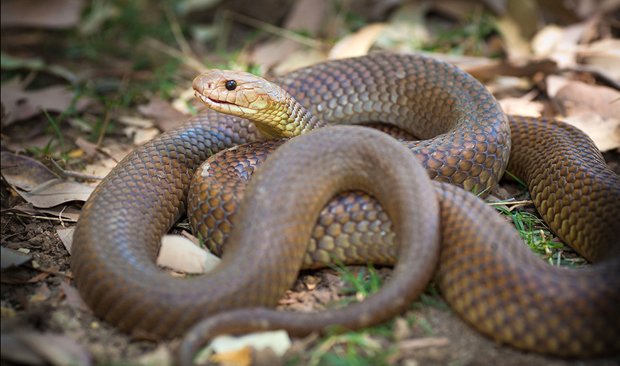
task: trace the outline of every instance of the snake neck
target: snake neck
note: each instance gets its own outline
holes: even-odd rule
[[[255,124],[257,128],[265,137],[274,139],[285,137],[289,138],[298,136],[319,127],[323,127],[325,124],[313,115],[311,112],[298,102],[290,95],[287,92],[283,102],[277,103],[276,107],[270,114],[269,118],[250,118]]]

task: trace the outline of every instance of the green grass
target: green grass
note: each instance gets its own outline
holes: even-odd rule
[[[562,243],[557,241],[544,221],[535,214],[524,210],[518,209],[511,210],[503,206],[498,205],[494,205],[497,210],[502,214],[511,218],[515,228],[523,240],[533,252],[545,259],[549,264],[557,266],[575,266],[585,264],[585,260],[581,258],[573,258],[565,256],[565,252],[572,252],[572,250]]]

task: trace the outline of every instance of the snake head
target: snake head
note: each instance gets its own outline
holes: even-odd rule
[[[250,119],[254,119],[265,113],[277,109],[277,104],[285,101],[286,92],[278,86],[262,78],[246,72],[213,69],[201,74],[193,80],[193,88],[197,97],[209,108],[220,112]]]
[[[207,107],[216,111],[248,119],[254,122],[258,130],[266,137],[270,138],[293,137],[307,129],[308,121],[314,121],[313,117],[300,104],[296,102],[292,96],[279,86],[262,78],[246,72],[219,70],[210,70],[196,77],[193,82],[195,94]]]

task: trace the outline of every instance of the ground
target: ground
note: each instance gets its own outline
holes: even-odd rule
[[[596,141],[613,171],[620,174],[620,153],[614,141],[619,126],[610,118],[617,110],[597,107],[595,117],[583,117],[584,107],[604,98],[618,99],[612,67],[578,63],[561,65],[572,70],[569,76],[529,55],[526,63],[513,63],[517,42],[505,28],[506,15],[500,16],[479,4],[458,15],[445,4],[429,8],[400,6],[392,10],[325,9],[333,23],[326,36],[314,29],[311,21],[320,6],[302,12],[307,24],[290,14],[286,5],[274,10],[255,9],[249,18],[237,12],[235,6],[187,10],[188,0],[147,8],[144,2],[95,2],[86,6],[80,1],[58,1],[58,18],[70,25],[47,32],[50,17],[38,18],[23,9],[19,26],[2,30],[2,149],[3,157],[1,247],[19,252],[16,258],[3,253],[0,299],[2,322],[2,364],[133,364],[168,365],[179,340],[158,343],[134,339],[96,318],[81,300],[73,285],[67,242],[60,239],[64,229],[73,227],[83,201],[74,190],[67,200],[43,209],[9,178],[4,158],[9,151],[30,158],[16,175],[23,184],[47,175],[35,162],[42,162],[65,181],[97,183],[87,175],[103,175],[121,156],[153,136],[182,122],[199,108],[188,93],[191,78],[203,64],[277,74],[324,55],[325,39],[331,39],[331,51],[344,53],[371,45],[386,50],[402,50],[402,40],[374,38],[377,18],[401,34],[420,36],[421,42],[405,46],[427,52],[450,53],[457,64],[481,79],[509,111],[555,116],[561,112],[569,119],[576,119],[604,137]],[[281,364],[339,365],[482,365],[486,364],[533,365],[619,364],[620,359],[568,360],[527,353],[498,344],[479,334],[457,317],[431,283],[425,294],[404,314],[388,323],[359,332],[296,339]],[[389,268],[352,267],[305,272],[280,302],[280,309],[303,311],[322,309],[364,297],[391,274]],[[554,238],[537,219],[531,204],[506,215],[507,220],[525,223],[528,244],[546,260],[567,265],[583,265],[584,261]],[[572,33],[580,25],[587,40],[570,49],[575,59],[585,62],[594,44],[617,37],[617,25],[605,19],[610,10],[569,16],[563,8],[555,14]],[[587,90],[588,97],[575,97],[565,90],[558,98],[542,80],[560,74],[573,89]],[[505,182],[494,193],[501,201],[511,197],[527,201],[517,184]],[[255,353],[256,364],[274,364],[274,355],[267,352]],[[427,19],[404,28],[397,15]],[[344,38],[341,33],[357,35],[347,43],[332,41]],[[508,75],[495,78],[484,76],[490,70]],[[70,17],[74,4],[82,4],[75,19]],[[304,7],[304,1],[282,1]],[[494,65],[496,56],[505,61],[501,66]],[[181,223],[173,231],[180,232],[187,227]],[[268,43],[265,34],[276,35]],[[563,62],[544,56],[544,61]],[[462,54],[478,56],[470,60]]]

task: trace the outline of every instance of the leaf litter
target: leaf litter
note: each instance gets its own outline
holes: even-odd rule
[[[362,54],[379,49],[422,51],[456,64],[480,79],[495,92],[505,109],[511,113],[563,118],[587,131],[602,150],[618,151],[617,99],[618,65],[618,41],[605,33],[605,18],[587,6],[593,1],[583,1],[575,24],[538,26],[533,22],[546,8],[542,3],[520,15],[511,14],[512,2],[492,1],[464,3],[457,1],[408,6],[379,4],[361,11],[371,20],[356,24],[359,19],[325,7],[327,2],[295,1],[295,6],[280,27],[228,9],[228,24],[233,40],[243,26],[263,35],[249,41],[234,58],[237,64],[246,67],[257,64],[266,72],[278,74],[303,65],[351,54]],[[24,314],[19,302],[27,309],[56,301],[59,290],[66,306],[58,305],[52,313],[58,317],[78,317],[71,325],[63,324],[67,337],[80,340],[80,350],[73,349],[70,342],[58,346],[63,352],[86,364],[94,357],[97,361],[123,360],[170,363],[171,345],[165,342],[158,346],[133,341],[95,318],[79,299],[79,295],[62,274],[67,271],[73,226],[81,203],[88,196],[83,187],[62,185],[76,182],[63,180],[34,159],[18,161],[25,166],[16,170],[5,165],[5,147],[15,152],[19,143],[5,140],[17,125],[28,126],[44,112],[62,113],[73,105],[79,115],[89,105],[99,114],[102,103],[74,95],[70,86],[58,83],[31,84],[31,78],[3,78],[2,88],[3,119],[3,155],[2,173],[6,183],[27,202],[6,209],[3,194],[3,249],[25,249],[27,260],[18,266],[26,282],[35,284],[21,302],[3,289],[3,314]],[[411,362],[438,363],[457,362],[490,363],[498,360],[510,364],[548,364],[550,359],[498,347],[464,325],[453,314],[430,306],[408,312],[394,321],[394,344],[378,335],[362,333],[366,343],[384,348],[396,347],[388,362],[404,364]],[[75,166],[86,167],[87,174],[104,175],[132,148],[175,126],[196,108],[187,104],[188,88],[173,101],[165,93],[149,95],[138,103],[137,112],[121,108],[112,112],[110,120],[124,128],[131,141],[113,141],[119,134],[98,139],[82,135],[69,140],[84,154],[74,153]],[[310,311],[335,306],[347,293],[340,275],[332,269],[301,275],[295,286],[280,300],[279,309]],[[498,16],[498,32],[484,35],[474,56],[460,49],[450,55],[440,54],[432,43],[450,32],[452,25],[475,21],[483,2]],[[204,250],[186,238],[165,238],[179,251],[168,251],[165,242],[159,256],[173,261],[159,263],[179,276],[207,270]],[[332,354],[346,358],[347,336],[321,344],[314,338],[294,341],[288,355],[314,362]],[[93,34],[122,14],[122,9],[113,7],[95,8],[81,20],[66,17],[52,26],[41,19],[31,27],[80,27]],[[50,65],[64,67],[61,62],[46,58],[44,62],[31,63],[32,54],[5,50],[3,41],[3,70],[27,70],[55,75],[72,83],[77,79],[71,73],[50,71]],[[242,345],[241,350],[221,352],[222,356],[241,362],[255,362],[262,356]],[[43,214],[57,219],[61,226],[40,223],[21,225],[28,215],[33,218]],[[28,362],[57,362],[44,349]],[[559,74],[568,82],[553,91],[551,79]],[[33,269],[23,267],[28,261],[49,271],[32,274]],[[111,75],[123,75],[123,68],[132,63],[120,63]],[[49,334],[36,332],[31,339],[46,340]],[[83,5],[81,1],[64,1],[73,4],[72,11]],[[205,9],[218,9],[218,1],[205,5]],[[500,196],[513,196],[518,190],[509,189]],[[42,240],[37,230],[53,234]],[[15,27],[7,22],[3,11],[3,27]],[[17,60],[18,67],[8,66],[10,60]],[[185,52],[179,52],[180,57],[196,57]],[[10,290],[24,293],[23,285]],[[497,60],[492,52],[498,52],[505,56]],[[192,44],[192,48],[205,50],[203,45]],[[471,45],[468,40],[450,42]],[[43,243],[43,250],[31,243]],[[552,363],[567,364],[552,358]],[[7,216],[12,212],[24,216]],[[57,191],[47,189],[57,185]]]

